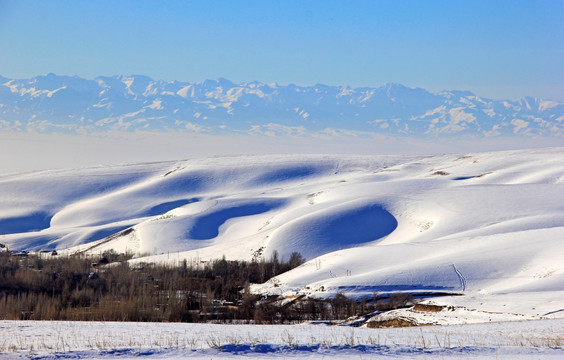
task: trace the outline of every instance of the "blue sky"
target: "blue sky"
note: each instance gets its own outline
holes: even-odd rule
[[[514,99],[527,95],[564,100],[564,14],[563,0],[429,1],[287,1],[120,1],[0,0],[0,75],[12,78],[27,78],[51,72],[90,78],[100,75],[141,74],[164,80],[198,81],[224,77],[236,82],[253,80],[306,85],[318,83],[355,86],[377,86],[390,82],[422,87],[432,91],[447,89],[471,90],[481,96]]]

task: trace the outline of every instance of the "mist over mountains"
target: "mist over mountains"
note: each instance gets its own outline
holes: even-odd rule
[[[225,79],[211,80],[196,83],[154,80],[144,75],[101,77],[90,80],[81,78],[50,74],[29,79],[10,79],[0,76],[0,130],[47,133],[86,133],[112,130],[127,131],[172,131],[181,130],[212,134],[227,134],[231,133],[298,136],[308,134],[323,136],[346,135],[359,136],[373,134],[430,138],[437,137],[546,136],[559,137],[564,134],[564,103],[528,97],[516,101],[487,99],[466,91],[444,91],[436,93],[397,84],[387,84],[380,87],[367,87],[355,88],[317,84],[313,86],[284,85],[249,82],[237,84]]]

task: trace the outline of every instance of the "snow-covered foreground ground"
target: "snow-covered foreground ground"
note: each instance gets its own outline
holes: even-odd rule
[[[561,359],[564,354],[564,319],[517,322],[402,328],[374,329],[305,324],[295,325],[230,325],[162,323],[68,322],[0,321],[0,358],[34,358],[38,359],[93,358],[161,358],[165,359],[193,357],[210,359],[217,358],[321,358],[328,357],[358,359],[383,357],[388,358],[418,358],[422,359],[451,358],[497,358],[501,359],[542,358]]]
[[[60,253],[98,254],[110,249],[135,252],[139,257],[131,262],[166,262],[177,265],[184,259],[194,264],[220,257],[245,260],[269,258],[275,250],[285,260],[295,251],[300,252],[308,262],[265,283],[251,286],[256,293],[325,298],[340,293],[357,299],[401,293],[432,297],[436,303],[457,306],[453,312],[419,313],[404,311],[396,316],[406,316],[419,323],[448,324],[563,317],[564,311],[564,148],[423,156],[267,156],[194,159],[185,161],[35,172],[0,176],[0,241],[12,250],[58,249]]]

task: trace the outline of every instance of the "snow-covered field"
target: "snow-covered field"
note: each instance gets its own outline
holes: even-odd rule
[[[24,351],[82,351],[88,356],[108,355],[135,356],[138,348],[160,357],[232,355],[243,352],[289,356],[319,355],[347,348],[346,356],[365,357],[365,351],[378,351],[395,356],[410,356],[410,352],[429,357],[459,355],[459,347],[464,347],[463,356],[508,356],[515,353],[562,355],[562,351],[527,344],[528,337],[562,333],[562,320],[454,326],[460,324],[558,318],[564,318],[564,148],[482,153],[422,156],[289,156],[221,157],[168,162],[21,173],[0,176],[0,242],[13,250],[57,249],[61,253],[100,253],[107,249],[138,254],[132,263],[144,261],[178,263],[185,259],[195,264],[224,256],[228,259],[269,258],[275,250],[285,260],[296,250],[309,261],[295,269],[251,288],[257,293],[324,298],[340,293],[357,299],[399,293],[418,295],[450,308],[437,312],[406,309],[381,315],[375,319],[402,318],[421,324],[438,324],[450,326],[410,329],[378,330],[315,326],[233,328],[229,326],[160,324],[154,325],[40,323],[2,322],[2,331]],[[208,347],[207,341],[216,332],[225,338],[242,336],[226,353]],[[117,341],[117,345],[97,346],[88,329],[95,333],[115,333],[105,341]],[[174,342],[189,333],[192,340],[199,330],[203,334],[191,351],[192,343],[178,349]],[[337,333],[328,346],[316,343],[319,331]],[[352,330],[366,348],[353,348],[345,341]],[[285,333],[306,347],[302,350],[281,338]],[[160,333],[162,328],[166,335],[153,346],[147,339]],[[59,344],[43,331],[62,332]],[[144,329],[133,336],[119,338],[130,329]],[[389,341],[371,343],[369,337],[391,337]],[[257,350],[252,343],[265,343],[266,352]],[[247,332],[258,335],[259,341],[246,340]],[[53,345],[26,342],[39,338]]]
[[[564,319],[519,322],[382,329],[372,329],[308,324],[294,325],[224,325],[204,324],[68,322],[0,321],[0,358],[64,359],[69,358],[160,358],[167,359],[192,357],[209,359],[222,358],[318,358],[331,357],[351,359],[378,358],[416,358],[420,359],[455,358],[492,358],[501,359],[544,358],[561,359],[564,353],[563,349]]]

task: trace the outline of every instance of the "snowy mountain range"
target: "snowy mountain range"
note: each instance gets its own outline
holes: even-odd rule
[[[91,80],[81,78],[50,74],[29,79],[10,79],[0,76],[0,129],[15,131],[87,133],[111,130],[134,131],[138,130],[159,131],[182,130],[214,134],[240,133],[274,135],[335,134],[354,134],[376,133],[393,136],[432,137],[470,136],[475,137],[502,136],[564,136],[564,103],[529,97],[516,101],[487,99],[466,91],[446,91],[432,93],[420,88],[412,88],[397,84],[389,84],[379,87],[356,88],[321,85],[307,86],[268,84],[253,82],[237,84],[225,79],[211,80],[196,83],[153,80],[145,76],[101,76]]]

